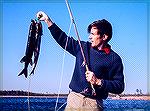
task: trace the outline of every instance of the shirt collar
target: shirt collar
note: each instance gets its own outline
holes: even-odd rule
[[[107,54],[109,54],[111,49],[111,47],[108,43],[102,50],[103,51]]]
[[[107,54],[109,54],[111,50],[111,46],[108,44],[102,49],[98,51],[103,51]],[[96,50],[98,49],[96,48],[92,48]]]

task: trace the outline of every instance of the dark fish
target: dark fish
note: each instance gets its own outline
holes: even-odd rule
[[[41,41],[42,31],[42,26],[41,22],[37,22],[36,25],[36,32],[35,41],[34,54],[34,63],[32,67],[33,67],[31,72],[30,75],[33,74],[34,74],[35,67],[36,67],[39,56],[40,48]]]
[[[33,53],[34,55],[34,67],[31,73],[30,74],[34,73],[34,72],[37,62],[39,56],[40,46],[41,40],[42,30],[42,26],[41,22],[37,22],[36,20],[31,20],[31,22],[29,32],[27,44],[25,56],[22,58],[20,62],[22,63],[23,62],[25,63],[24,68],[19,74],[18,76],[22,75],[23,73],[27,79],[28,74],[28,70],[27,70],[28,68],[29,62],[32,67],[33,64],[32,59]]]

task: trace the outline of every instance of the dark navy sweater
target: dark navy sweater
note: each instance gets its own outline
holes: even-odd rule
[[[97,100],[98,99],[105,99],[108,97],[108,93],[120,94],[121,93],[124,91],[124,84],[123,65],[120,56],[111,49],[109,54],[105,53],[105,51],[101,50],[97,50],[91,47],[91,44],[88,42],[81,41],[82,46],[84,51],[89,69],[95,74],[97,78],[102,79],[102,85],[99,86],[97,85],[94,86],[96,93]],[[90,87],[89,81],[88,83],[85,76],[85,72],[86,70],[84,66],[82,66],[83,60],[83,56],[82,58],[80,47],[78,41],[71,37],[69,37],[54,23],[49,29],[53,37],[62,48],[65,48],[65,46],[67,38],[68,38],[68,42],[66,50],[71,54],[76,57],[76,61],[74,70],[71,82],[70,83],[69,88],[78,93],[82,92],[86,87]]]

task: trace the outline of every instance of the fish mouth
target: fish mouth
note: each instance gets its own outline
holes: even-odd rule
[[[92,43],[94,42],[90,39],[89,42]]]

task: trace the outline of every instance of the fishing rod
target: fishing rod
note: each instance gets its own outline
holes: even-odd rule
[[[90,71],[89,70],[86,60],[85,55],[83,51],[83,47],[82,47],[80,38],[77,28],[73,15],[69,4],[68,1],[69,0],[65,0],[66,2],[66,3],[70,17],[71,20],[74,26],[74,28],[76,35],[78,39],[78,41],[80,48],[83,59],[83,65],[85,66],[86,70],[86,71]],[[94,95],[96,95],[95,90],[93,84],[91,84],[92,92],[93,90]]]

